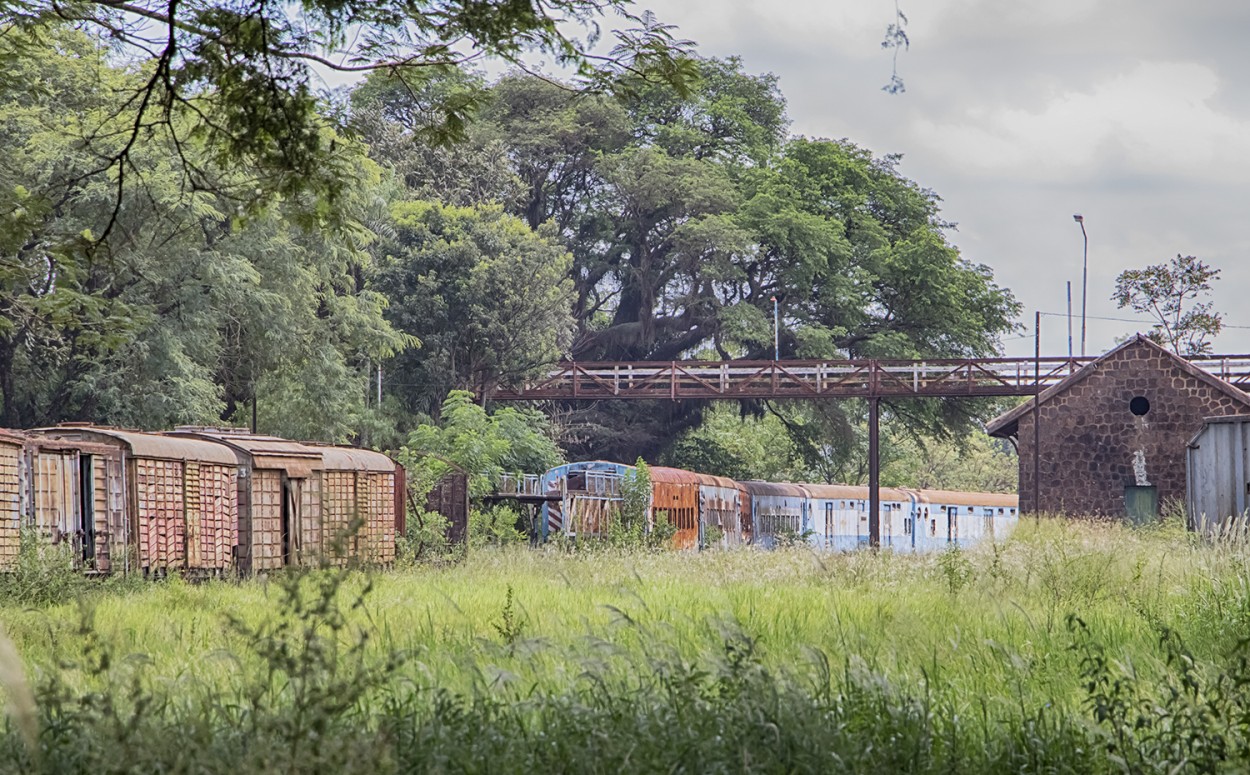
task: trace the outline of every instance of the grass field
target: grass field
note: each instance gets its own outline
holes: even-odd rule
[[[664,554],[509,550],[476,552],[461,563],[372,574],[313,574],[236,584],[126,583],[85,590],[67,582],[65,602],[0,598],[0,620],[23,663],[34,700],[16,701],[0,743],[0,771],[268,772],[995,771],[1007,772],[1242,771],[1250,767],[1250,671],[1242,642],[1250,633],[1250,553],[1199,544],[1180,529],[1148,530],[1046,521],[1023,524],[1008,543],[933,556],[817,555],[805,550]],[[13,659],[0,647],[0,679],[16,685]]]

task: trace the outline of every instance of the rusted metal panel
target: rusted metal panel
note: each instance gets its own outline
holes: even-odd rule
[[[767,547],[799,540],[803,534],[803,523],[806,512],[807,493],[803,486],[755,481],[746,481],[741,484],[751,494],[752,506],[753,543]]]
[[[73,539],[79,525],[78,482],[78,451],[73,449],[36,448],[32,452],[33,526],[41,537],[55,544]]]
[[[21,488],[22,482],[21,471],[24,459],[24,440],[16,435],[0,432],[0,570],[12,568],[17,562],[20,550],[22,505]]]
[[[732,479],[699,474],[699,486],[700,546],[718,545],[726,548],[740,546],[749,542],[749,496],[743,487]],[[713,540],[718,532],[719,539]],[[747,517],[744,525],[743,514]]]
[[[447,534],[448,541],[453,545],[462,545],[466,542],[469,510],[469,498],[468,477],[464,472],[454,471],[446,474],[437,482],[427,497],[424,510],[441,514],[448,521]]]
[[[407,480],[407,470],[403,465],[395,464],[395,480],[394,507],[396,520],[395,525],[396,537],[403,536],[406,532],[406,523],[408,499]]]
[[[650,468],[653,519],[658,519],[660,512],[665,512],[669,521],[676,529],[673,539],[674,546],[679,549],[696,549],[700,542],[700,522],[699,517],[700,495],[700,484],[698,475],[685,470],[656,466]]]
[[[340,446],[314,445],[313,448],[320,451],[325,469],[368,471],[382,473],[393,473],[396,466],[395,461],[386,455],[375,451],[360,448]]]
[[[540,526],[545,540],[561,534],[568,536],[604,537],[613,518],[619,513],[624,475],[634,470],[632,466],[606,461],[585,461],[565,464],[552,468],[542,476],[542,490],[553,499],[543,504]]]

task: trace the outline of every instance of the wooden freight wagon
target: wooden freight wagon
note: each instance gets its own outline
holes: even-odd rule
[[[237,517],[237,465],[231,452],[220,444],[106,427],[70,424],[37,430],[39,448],[32,452],[32,477],[37,524],[63,530],[56,521],[66,502],[92,503],[95,510],[102,503],[108,529],[103,541],[98,526],[95,535],[97,564],[101,563],[99,545],[107,546],[112,570],[140,569],[145,573],[187,572],[196,575],[221,575],[234,567]],[[87,482],[91,482],[91,497],[86,496]],[[124,565],[118,566],[119,555],[124,555]],[[58,449],[55,442],[72,444]]]
[[[276,437],[251,434],[247,429],[182,427],[166,435],[171,438],[195,439],[225,445],[238,469],[238,564],[241,574],[252,574],[296,564],[315,564],[323,549],[321,479],[322,457],[320,449]]]
[[[0,429],[0,571],[15,567],[20,550],[21,532],[24,500],[22,496],[23,482],[25,478],[25,461],[26,439],[22,435]]]
[[[403,506],[402,477],[395,461],[381,453],[358,448],[338,446],[318,446],[322,456],[321,487],[323,524],[328,558],[340,565],[350,557],[374,564],[389,565],[395,561],[396,526],[401,523]]]

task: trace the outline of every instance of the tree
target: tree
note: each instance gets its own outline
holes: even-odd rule
[[[1218,279],[1220,270],[1212,268],[1193,256],[1178,256],[1166,264],[1151,265],[1143,269],[1124,270],[1117,278],[1115,292],[1112,297],[1120,308],[1128,307],[1137,312],[1151,315],[1157,321],[1148,334],[1151,339],[1181,355],[1197,355],[1209,353],[1212,347],[1209,338],[1217,335],[1222,329],[1222,313],[1212,312],[1212,303],[1197,301],[1211,291],[1211,281]]]
[[[334,228],[304,228],[319,221],[319,201],[307,194],[282,198],[265,210],[241,216],[230,199],[210,191],[186,192],[169,160],[173,149],[158,135],[135,147],[130,160],[145,182],[116,199],[115,181],[80,140],[112,115],[111,95],[133,87],[140,74],[110,65],[106,52],[79,32],[49,30],[44,48],[28,48],[0,81],[0,210],[9,216],[0,221],[0,424],[18,428],[67,420],[88,420],[150,428],[250,420],[252,402],[259,399],[261,428],[296,437],[342,440],[358,435],[370,414],[364,405],[369,366],[411,344],[381,316],[387,300],[361,284],[372,234],[361,225],[382,211],[393,187],[357,144],[339,139],[340,151],[352,164],[352,180],[342,191]],[[182,149],[229,186],[236,172],[215,167],[193,144]],[[116,228],[107,244],[94,238],[111,223]],[[12,41],[0,38],[0,58],[7,56]]]
[[[501,378],[514,379],[527,376],[553,360],[567,347],[571,331],[572,284],[568,277],[570,258],[549,227],[533,232],[521,219],[505,214],[499,206],[453,207],[431,202],[399,202],[391,209],[391,236],[377,244],[378,266],[372,278],[374,287],[392,300],[386,314],[394,327],[422,341],[422,348],[401,355],[392,366],[410,414],[433,413],[452,389],[479,389],[487,395]]]
[[[118,190],[141,173],[134,161],[146,139],[155,133],[169,140],[185,184],[193,190],[213,185],[211,168],[186,150],[195,143],[203,144],[216,164],[230,163],[255,172],[252,184],[231,191],[243,202],[266,201],[269,194],[313,190],[334,196],[351,172],[332,138],[327,137],[312,81],[313,67],[345,73],[385,72],[402,81],[421,81],[429,71],[451,70],[489,57],[526,67],[526,56],[546,58],[575,74],[573,89],[633,89],[655,77],[683,89],[693,74],[683,55],[689,44],[676,38],[650,14],[630,14],[628,0],[548,0],[542,3],[469,0],[303,0],[293,3],[239,2],[205,0],[0,0],[4,36],[20,45],[2,64],[23,56],[22,47],[35,47],[51,27],[69,24],[109,43],[120,57],[134,64],[143,76],[116,95],[107,114],[118,121],[104,121],[85,137],[100,170],[113,169]],[[443,140],[460,136],[473,106],[452,99],[433,108],[442,117],[435,134]],[[601,18],[618,16],[627,28],[611,32],[616,44],[605,54],[595,53]]]

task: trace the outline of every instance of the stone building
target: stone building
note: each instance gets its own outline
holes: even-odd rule
[[[1021,513],[1040,511],[1076,515],[1123,517],[1144,498],[1160,506],[1186,497],[1186,445],[1208,417],[1250,413],[1250,396],[1138,334],[1040,394],[1040,479],[1034,498],[1034,402],[1031,398],[987,424],[989,435],[1013,439],[1019,453],[1019,492]]]

